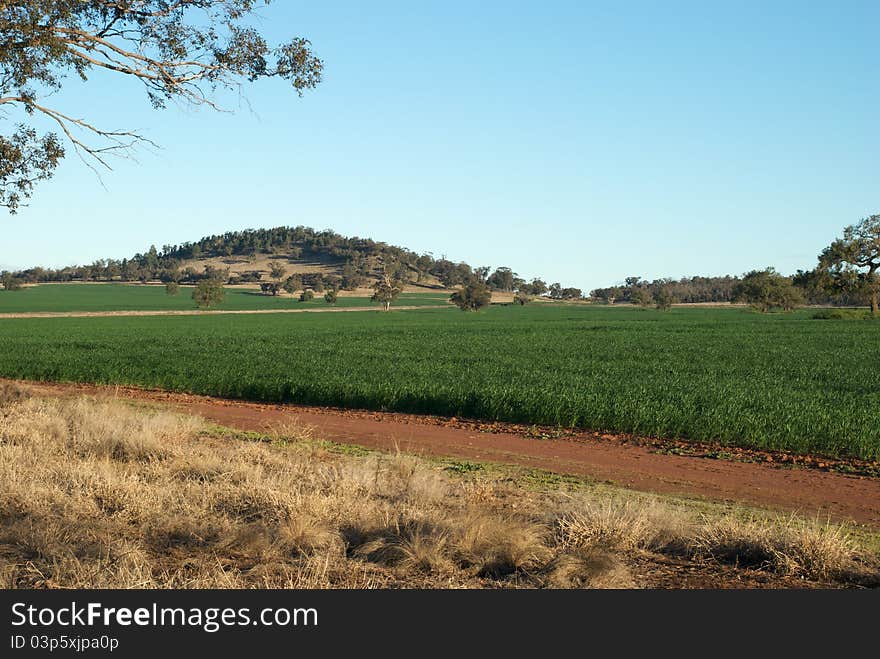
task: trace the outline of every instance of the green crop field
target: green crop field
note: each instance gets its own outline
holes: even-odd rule
[[[181,286],[178,295],[169,296],[163,286],[118,284],[43,284],[11,292],[0,290],[0,313],[55,312],[86,312],[117,311],[196,310],[196,305],[192,298],[192,287]],[[263,294],[257,289],[227,288],[224,302],[213,308],[221,310],[254,310],[271,309],[324,308],[328,306],[320,293],[311,302],[299,302],[298,297],[272,296]],[[405,293],[400,296],[395,304],[409,306],[442,305],[448,300],[448,294],[439,293]],[[349,297],[339,296],[337,307],[366,306],[372,305],[368,297]]]
[[[101,318],[0,319],[0,375],[18,378],[129,384],[256,400],[291,401],[625,431],[652,436],[681,437],[749,446],[870,459],[880,459],[880,328],[879,324],[810,319],[810,312],[762,315],[742,309],[677,308],[665,313],[648,309],[537,305],[497,307],[472,315],[450,308],[383,313]]]

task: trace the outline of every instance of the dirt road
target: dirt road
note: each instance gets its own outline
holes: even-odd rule
[[[585,433],[573,437],[539,439],[516,433],[513,427],[501,432],[485,432],[454,421],[413,415],[342,410],[292,405],[269,405],[131,388],[68,384],[25,383],[40,395],[91,395],[161,403],[229,427],[262,432],[285,422],[313,425],[319,438],[377,449],[402,451],[429,456],[444,456],[522,466],[595,479],[650,492],[686,495],[748,504],[836,520],[852,521],[880,528],[880,479],[807,469],[666,454],[648,446],[616,441],[608,436]]]

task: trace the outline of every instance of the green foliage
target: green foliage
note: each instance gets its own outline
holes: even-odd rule
[[[408,310],[395,315],[360,313],[103,318],[25,319],[0,322],[0,376],[19,378],[129,384],[237,398],[416,412],[554,426],[576,426],[761,448],[880,459],[880,407],[877,403],[877,328],[873,322],[813,322],[810,312],[760,315],[739,309],[675,308],[664,314],[647,314],[631,307],[529,305],[523,308],[494,306],[480,314],[461,314],[449,309]],[[33,288],[18,295],[0,295],[0,299],[25,297]]]
[[[166,294],[170,296],[174,296],[178,295],[179,291],[179,284],[175,282],[168,282],[165,287]]]
[[[271,277],[277,281],[283,279],[286,273],[284,266],[276,262],[270,263],[270,273]]]
[[[243,82],[275,77],[287,79],[299,94],[320,82],[323,63],[311,53],[309,41],[299,38],[272,48],[253,26],[258,3],[253,0],[206,0],[178,2],[159,0],[112,2],[105,0],[21,0],[0,3],[0,104],[5,110],[19,110],[28,122],[32,116],[59,127],[80,157],[90,165],[107,166],[107,153],[125,153],[136,143],[149,141],[134,132],[105,130],[54,106],[69,74],[85,83],[96,73],[141,81],[153,108],[163,108],[168,101],[220,109],[212,93],[218,89],[236,90]],[[35,183],[51,177],[64,151],[56,134],[39,135],[32,126],[22,125],[9,137],[0,136],[0,204],[12,212],[31,194]]]
[[[300,294],[299,299],[300,302],[309,302],[313,300],[315,296],[313,289],[306,289]]]
[[[518,291],[514,296],[514,302],[520,305],[520,306],[524,306],[529,303],[534,299],[526,293],[522,291]]]
[[[14,291],[21,290],[23,287],[21,280],[15,277],[10,272],[4,272],[0,278],[0,283],[2,283],[3,287],[6,291]]]
[[[225,299],[225,290],[221,281],[214,279],[204,279],[197,284],[193,290],[192,298],[200,308],[208,308],[220,304]]]
[[[385,311],[389,310],[391,305],[397,298],[403,290],[400,287],[391,277],[386,275],[374,284],[374,292],[371,298],[372,302],[379,302]]]
[[[324,296],[324,299],[327,304],[333,305],[337,304],[338,294],[336,290],[331,289],[326,292]]]
[[[289,294],[293,294],[297,291],[302,289],[303,285],[302,278],[298,275],[292,275],[286,279],[282,285],[283,289]]]
[[[757,270],[746,273],[734,289],[733,300],[737,302],[746,302],[763,313],[775,308],[790,311],[804,304],[803,290],[793,285],[791,278],[782,276],[772,268],[767,268],[763,270]]]
[[[498,267],[486,280],[486,284],[493,290],[508,292],[513,290],[515,285],[515,280],[518,276],[508,267]]]
[[[452,294],[449,300],[464,311],[478,311],[491,303],[491,292],[488,286],[480,280],[473,279],[457,291]]]
[[[676,301],[676,299],[671,289],[666,286],[660,286],[653,296],[655,307],[659,310],[664,311],[669,310]]]
[[[648,307],[655,303],[654,298],[650,290],[646,287],[638,287],[633,289],[630,295],[630,299],[632,303],[644,308]]]
[[[877,318],[870,310],[862,309],[837,308],[835,309],[823,309],[814,313],[812,318],[821,320],[876,320]]]
[[[835,241],[820,254],[818,270],[827,277],[831,286],[846,292],[860,294],[870,300],[872,313],[880,316],[880,214],[871,216],[845,228],[843,237]]]

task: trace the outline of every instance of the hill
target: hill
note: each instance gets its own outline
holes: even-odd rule
[[[15,277],[27,283],[79,281],[150,281],[191,283],[207,277],[219,278],[230,284],[251,284],[268,280],[289,281],[294,289],[306,286],[320,290],[326,287],[344,290],[353,290],[370,286],[385,272],[411,288],[440,290],[453,288],[476,276],[486,280],[495,291],[529,290],[538,296],[549,289],[539,278],[527,283],[509,268],[500,267],[493,271],[487,267],[476,268],[464,262],[455,262],[366,238],[344,236],[329,230],[320,231],[302,226],[228,232],[177,245],[164,245],[161,250],[152,245],[147,251],[125,259],[101,259],[89,265],[52,269],[36,267],[14,273]],[[581,290],[574,288],[563,288],[557,284],[557,290],[565,291],[568,297],[581,297]]]

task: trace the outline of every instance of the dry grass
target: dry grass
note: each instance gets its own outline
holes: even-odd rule
[[[818,580],[837,580],[858,572],[857,545],[849,531],[842,525],[818,521],[810,522],[795,517],[774,522],[753,517],[744,519],[731,515],[718,520],[708,521],[700,528],[692,539],[694,553],[737,564],[771,569],[778,572]]]
[[[844,527],[799,520],[728,517],[701,518],[656,499],[629,495],[543,493],[483,475],[459,477],[446,474],[435,464],[404,455],[353,456],[333,452],[315,439],[313,429],[295,424],[274,429],[258,442],[227,436],[193,418],[90,399],[40,399],[6,386],[0,390],[0,587],[196,588],[473,587],[630,588],[640,584],[626,562],[633,553],[657,552],[743,565],[821,581],[847,580],[874,568]]]

